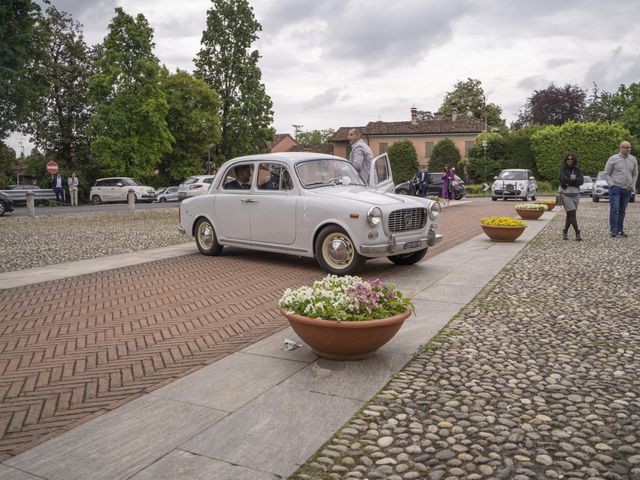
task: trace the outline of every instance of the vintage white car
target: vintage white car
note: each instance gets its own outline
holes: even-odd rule
[[[329,273],[344,275],[355,273],[363,267],[367,258],[387,257],[396,264],[411,265],[423,259],[428,249],[442,240],[442,236],[435,232],[441,205],[428,199],[398,195],[390,192],[394,187],[389,158],[384,154],[373,159],[367,187],[350,162],[340,157],[319,153],[285,152],[241,157],[230,160],[222,165],[207,194],[184,200],[180,206],[180,232],[194,236],[200,252],[206,255],[219,255],[226,245],[316,258],[320,266]]]

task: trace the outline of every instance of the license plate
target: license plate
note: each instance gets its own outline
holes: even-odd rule
[[[423,242],[421,241],[412,241],[404,244],[404,249],[410,249],[419,247],[423,245]]]

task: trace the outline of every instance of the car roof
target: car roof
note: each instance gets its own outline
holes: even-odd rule
[[[310,152],[278,152],[274,153],[267,153],[244,156],[231,159],[228,162],[236,163],[236,161],[280,161],[292,165],[302,160],[323,159],[329,159],[347,161],[345,158],[329,154]]]
[[[108,177],[96,179],[96,181],[104,180],[119,179],[133,179],[132,177],[120,176],[116,177]]]

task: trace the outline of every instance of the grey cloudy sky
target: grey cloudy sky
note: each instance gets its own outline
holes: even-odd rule
[[[615,91],[619,85],[640,81],[640,55],[637,29],[629,20],[640,17],[640,1],[618,0],[539,0],[535,2],[519,0],[282,0],[249,0],[263,29],[255,46],[262,55],[260,65],[267,92],[273,100],[274,126],[279,133],[293,132],[292,124],[302,124],[306,130],[365,124],[374,120],[393,121],[408,120],[411,105],[423,110],[437,111],[445,95],[457,81],[475,77],[481,80],[489,101],[500,105],[507,123],[512,122],[533,90],[544,88],[551,82],[561,85],[568,83],[590,90],[596,81],[601,90]],[[51,0],[58,9],[69,12],[83,25],[87,42],[92,45],[103,39],[115,7],[122,6],[128,14],[143,13],[155,31],[156,54],[170,69],[181,68],[192,72],[210,0]]]

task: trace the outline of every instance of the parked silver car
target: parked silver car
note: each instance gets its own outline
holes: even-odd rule
[[[496,177],[492,186],[492,200],[495,201],[499,198],[506,200],[507,198],[520,199],[527,201],[530,199],[535,200],[537,193],[537,183],[530,170],[522,169],[505,169]]]
[[[609,187],[605,179],[605,175],[604,171],[600,171],[597,175],[596,181],[593,183],[592,200],[594,202],[598,202],[603,199],[609,200]],[[628,202],[634,203],[635,201],[635,189]]]
[[[592,178],[589,176],[585,175],[583,184],[579,187],[581,196],[591,196],[593,192],[593,186],[594,182]]]
[[[181,184],[180,184],[178,192],[178,200],[181,201],[186,198],[198,196],[207,193],[216,175],[202,175],[200,176],[194,176],[190,177]]]
[[[171,187],[167,187],[160,190],[162,191],[157,191],[156,201],[161,203],[168,202],[175,202],[179,201],[178,196],[178,192],[179,186],[173,186]]]

